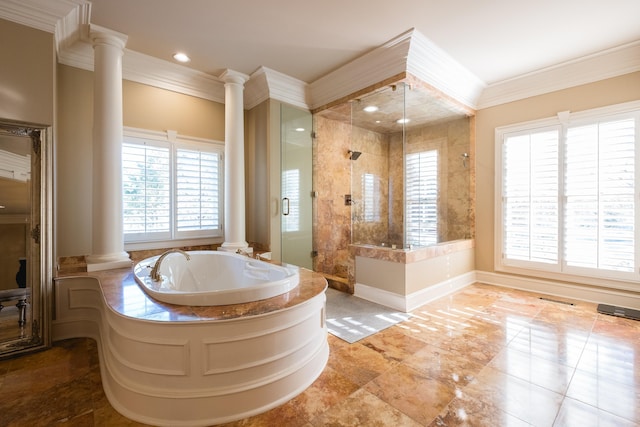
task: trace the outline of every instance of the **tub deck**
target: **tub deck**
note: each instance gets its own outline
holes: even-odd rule
[[[263,300],[239,304],[216,306],[184,306],[171,304],[158,301],[147,295],[138,284],[131,268],[90,272],[79,272],[68,274],[60,274],[58,278],[79,277],[94,277],[98,279],[106,302],[112,310],[124,316],[145,320],[180,322],[208,320],[228,320],[248,316],[265,314],[296,306],[318,295],[326,290],[327,284],[324,276],[306,269],[299,269],[300,279],[299,285],[294,289],[282,295]]]

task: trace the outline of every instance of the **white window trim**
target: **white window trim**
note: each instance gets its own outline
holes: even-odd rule
[[[579,123],[587,120],[640,111],[640,100],[624,103],[572,113],[567,111],[559,112],[557,116],[538,120],[502,126],[495,129],[494,135],[495,139],[494,145],[495,153],[494,210],[494,270],[500,272],[538,277],[553,280],[574,282],[621,290],[638,291],[638,284],[640,280],[640,273],[638,269],[640,250],[636,259],[636,266],[633,279],[616,277],[613,273],[611,277],[596,277],[549,270],[538,268],[528,268],[524,264],[520,266],[508,265],[503,262],[503,210],[501,197],[502,191],[503,170],[502,149],[503,136],[508,133],[523,132],[546,127]],[[635,166],[636,182],[640,183],[640,145],[635,152]],[[636,224],[640,224],[640,200],[638,200],[640,188],[636,188],[636,198],[639,208],[635,210]],[[640,225],[635,230],[636,243],[640,242]],[[640,139],[640,128],[635,140]]]
[[[131,127],[123,127],[123,136],[127,137],[145,139],[159,142],[161,144],[172,144],[177,143],[183,146],[187,146],[194,143],[199,144],[203,143],[215,145],[221,152],[221,175],[224,180],[224,142],[216,140],[180,135],[174,130],[168,130],[164,132]],[[156,249],[178,246],[188,246],[214,244],[223,242],[222,231],[220,236],[192,238],[186,238],[166,240],[139,241],[133,242],[125,242],[124,249],[128,251],[133,250]],[[220,213],[224,214],[224,182],[221,186],[221,204]],[[224,230],[224,218],[220,218],[221,230]],[[172,175],[175,174],[172,166]]]

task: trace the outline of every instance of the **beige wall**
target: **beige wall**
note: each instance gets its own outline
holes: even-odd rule
[[[123,84],[123,116],[124,126],[158,131],[175,130],[181,135],[224,141],[224,104],[206,100],[125,80]]]
[[[0,69],[0,118],[46,125],[52,125],[54,120],[54,87],[55,53],[53,35],[45,32],[0,19],[0,55],[2,62]]]
[[[64,65],[57,65],[57,109],[55,179],[56,229],[56,256],[73,256],[91,254],[91,209],[92,138],[93,106],[93,73]],[[210,101],[128,81],[123,81],[123,121],[125,126],[158,131],[175,130],[181,135],[224,141],[224,105]]]
[[[477,193],[476,208],[476,269],[483,271],[494,272],[494,189],[495,147],[494,131],[496,127],[555,116],[559,112],[568,110],[574,112],[626,102],[640,100],[640,71],[622,76],[526,99],[494,107],[478,110],[476,118],[476,189]]]

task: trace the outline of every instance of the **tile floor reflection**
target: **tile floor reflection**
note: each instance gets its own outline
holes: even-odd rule
[[[320,377],[303,393],[287,403],[261,415],[224,425],[228,427],[253,426],[545,426],[640,426],[640,322],[598,314],[595,304],[574,301],[572,306],[542,299],[536,294],[477,284],[415,310],[412,318],[354,344],[329,336],[331,351],[328,366]],[[142,426],[116,413],[102,391],[96,345],[91,339],[75,339],[57,342],[51,350],[0,362],[0,424],[4,426]]]

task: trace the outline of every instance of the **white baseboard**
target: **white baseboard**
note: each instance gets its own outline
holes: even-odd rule
[[[636,309],[640,309],[640,284],[637,293],[609,288],[600,288],[588,285],[563,283],[530,277],[524,277],[506,274],[480,271],[475,272],[477,282],[499,286],[535,292],[562,298],[568,298],[595,303],[602,303],[616,306]]]
[[[425,304],[459,290],[476,282],[539,293],[560,298],[567,298],[595,303],[600,303],[640,310],[640,285],[637,293],[579,284],[573,284],[549,281],[544,279],[481,271],[472,271],[405,296],[359,283],[355,283],[354,296],[404,312],[409,312]]]
[[[459,290],[475,282],[475,271],[473,271],[441,282],[405,296],[390,292],[366,285],[357,283],[355,284],[354,295],[363,299],[393,308],[400,311],[409,312],[427,303]]]

